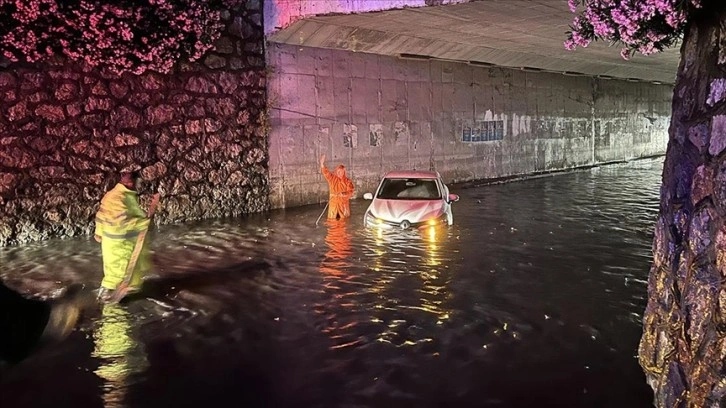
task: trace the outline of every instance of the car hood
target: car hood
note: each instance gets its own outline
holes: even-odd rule
[[[388,221],[397,223],[406,220],[412,223],[417,223],[440,216],[444,211],[444,204],[443,200],[388,200],[376,199],[370,205],[369,210],[373,216]]]

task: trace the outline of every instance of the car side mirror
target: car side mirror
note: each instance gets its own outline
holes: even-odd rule
[[[364,199],[368,200],[372,200],[373,198],[373,197],[372,193],[365,193],[363,196]]]
[[[455,202],[459,201],[459,196],[456,194],[450,193],[448,196],[448,201],[451,202]]]

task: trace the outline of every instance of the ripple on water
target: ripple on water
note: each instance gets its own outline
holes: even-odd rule
[[[87,389],[112,405],[134,399],[134,392],[144,392],[152,400],[173,389],[166,401],[195,401],[207,393],[181,384],[213,380],[222,396],[243,398],[249,392],[257,405],[306,406],[434,406],[441,403],[469,406],[516,406],[546,400],[561,406],[630,406],[650,403],[650,394],[635,359],[646,295],[652,233],[659,204],[660,160],[524,181],[455,191],[462,197],[454,206],[456,225],[444,230],[398,233],[365,230],[360,219],[367,202],[353,201],[353,220],[314,224],[323,206],[311,206],[263,215],[157,228],[151,236],[155,270],[147,282],[147,299],[94,313],[83,325],[90,338],[79,337],[68,346],[93,349],[90,360],[73,361],[102,379],[102,387]],[[3,279],[23,292],[50,297],[61,287],[77,281],[97,285],[101,277],[100,247],[90,239],[81,238],[0,249]],[[252,367],[258,378],[246,376],[237,367]],[[35,381],[29,376],[25,383],[29,388]],[[166,374],[164,367],[181,368]]]

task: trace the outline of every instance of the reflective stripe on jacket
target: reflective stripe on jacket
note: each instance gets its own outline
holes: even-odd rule
[[[119,182],[114,188],[106,193],[102,199],[100,207],[96,215],[96,225],[95,234],[110,239],[127,239],[136,237],[142,231],[148,228],[150,220],[146,217],[146,213],[141,208],[139,204],[137,192],[129,189]]]

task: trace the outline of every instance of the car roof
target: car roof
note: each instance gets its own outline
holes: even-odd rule
[[[434,178],[434,179],[439,177],[438,173],[433,171],[427,171],[405,170],[401,171],[400,169],[396,171],[390,171],[385,174],[384,178]]]

